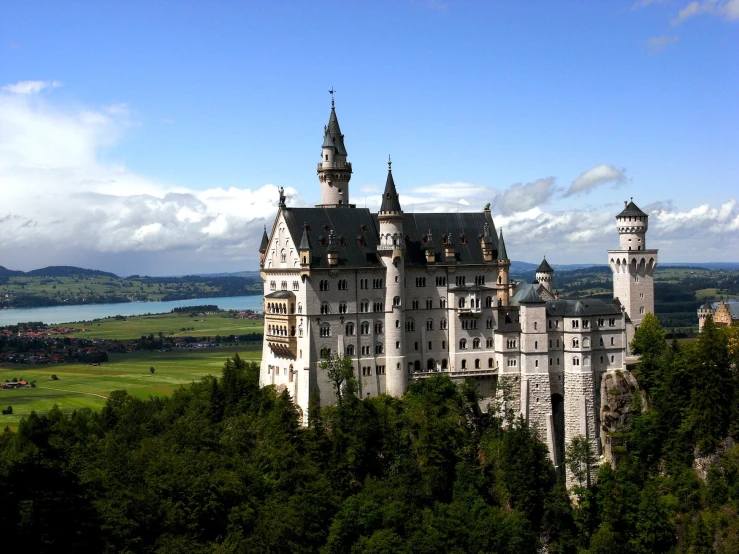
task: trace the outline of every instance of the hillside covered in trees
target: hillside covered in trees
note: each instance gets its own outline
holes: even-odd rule
[[[169,398],[136,399],[121,391],[114,392],[101,412],[79,411],[67,415],[58,409],[23,420],[17,432],[0,435],[0,525],[4,540],[29,552],[400,553],[523,553],[544,551],[582,553],[736,552],[739,548],[739,449],[730,442],[739,432],[738,379],[730,364],[737,359],[737,332],[709,324],[700,339],[689,345],[667,344],[656,318],[650,316],[642,326],[634,345],[643,355],[638,377],[647,393],[645,410],[638,399],[624,431],[626,447],[616,467],[588,465],[589,454],[569,448],[568,463],[577,473],[592,472],[591,486],[574,487],[571,497],[535,433],[513,414],[480,410],[472,388],[456,386],[443,375],[415,383],[401,400],[383,396],[359,400],[352,378],[337,381],[342,391],[340,405],[320,408],[314,398],[309,427],[303,428],[287,392],[258,387],[258,368],[236,357],[227,361],[220,377],[209,377],[180,390]],[[693,468],[696,453],[705,461],[703,474]]]

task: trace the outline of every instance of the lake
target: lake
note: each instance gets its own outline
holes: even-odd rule
[[[244,310],[249,309],[261,312],[263,308],[263,295],[251,295],[232,297],[217,297],[170,301],[133,302],[127,303],[74,305],[32,308],[6,309],[0,310],[0,326],[14,325],[20,322],[40,321],[49,324],[53,324],[93,320],[117,315],[130,316],[152,313],[170,313],[174,308],[210,304],[226,310]]]

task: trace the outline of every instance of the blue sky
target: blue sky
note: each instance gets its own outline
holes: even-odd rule
[[[403,207],[406,211],[478,210],[491,201],[497,226],[504,227],[510,257],[536,263],[545,253],[553,263],[604,263],[606,249],[617,245],[613,217],[629,196],[650,213],[649,246],[660,248],[663,262],[728,261],[739,259],[739,1],[475,2],[401,0],[394,2],[7,2],[0,10],[0,187],[6,199],[0,203],[0,265],[23,270],[50,264],[84,265],[124,273],[170,274],[255,269],[262,226],[275,217],[278,186],[286,187],[291,205],[312,205],[320,200],[315,170],[330,105],[328,89],[335,86],[337,111],[352,165],[351,201],[376,210],[390,153]]]

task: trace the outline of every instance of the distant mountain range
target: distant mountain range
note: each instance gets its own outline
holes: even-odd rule
[[[77,275],[80,276],[93,276],[115,278],[120,278],[116,274],[104,271],[87,269],[71,266],[51,266],[26,272],[22,271],[8,269],[0,265],[0,277],[69,277]]]
[[[93,276],[113,278],[121,278],[114,273],[97,270],[81,268],[73,266],[51,266],[26,272],[17,270],[12,270],[0,265],[0,277],[54,277]],[[660,263],[660,266],[701,268],[712,270],[739,270],[739,262],[708,262],[706,263]],[[256,270],[248,271],[212,273],[195,273],[184,275],[172,275],[166,277],[182,277],[186,276],[201,277],[249,277],[254,278],[259,276],[260,272]],[[511,264],[511,273],[529,273],[535,271],[539,264],[513,260]],[[570,271],[579,269],[595,267],[599,268],[608,266],[604,264],[551,264],[555,271]]]

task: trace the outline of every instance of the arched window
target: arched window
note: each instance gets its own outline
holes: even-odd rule
[[[464,309],[466,305],[466,300],[464,297],[460,297],[458,303],[458,305],[460,309]]]
[[[330,312],[329,304],[325,302],[324,301],[321,305],[320,312],[322,314],[329,314]]]
[[[355,331],[354,323],[350,322],[346,324],[345,329],[345,334],[348,336],[353,336]]]
[[[463,359],[461,362],[461,368],[463,369],[467,369],[467,361]]]
[[[485,300],[485,307],[487,308],[491,308],[493,305],[493,300],[492,296],[487,296]]]
[[[462,350],[467,348],[467,340],[465,339],[461,339],[459,342],[459,346]]]
[[[348,344],[346,348],[346,355],[349,356],[354,356],[355,354],[355,346],[351,344]]]
[[[434,326],[433,321],[432,319],[427,319],[426,324],[426,329],[429,330],[433,330]]]
[[[480,340],[479,338],[475,338],[474,340],[473,338],[473,349],[479,349],[480,347]]]
[[[342,314],[347,313],[347,306],[346,302],[342,301],[341,301],[339,305],[339,313]]]
[[[383,323],[379,321],[376,321],[374,325],[374,330],[375,334],[382,334],[383,332]]]
[[[284,263],[286,262],[286,253],[284,249],[282,249],[281,252],[281,262]]]
[[[486,320],[486,328],[489,329],[493,329],[494,323],[494,321],[492,317],[488,317]]]
[[[327,358],[331,356],[331,349],[325,345],[321,348],[320,352],[321,358]]]
[[[411,318],[410,318],[406,320],[406,331],[414,331],[415,329],[415,323],[413,319]]]
[[[574,356],[572,360],[574,366],[578,366],[580,365],[580,361],[578,357]]]
[[[330,332],[330,325],[327,323],[325,323],[321,325],[320,330],[320,336],[323,337],[330,337],[331,333]]]
[[[442,359],[441,368],[443,370],[447,370],[448,368],[448,363],[447,359]]]
[[[360,324],[360,331],[362,335],[368,335],[370,326],[369,322],[365,321]]]
[[[375,347],[375,353],[378,354],[383,354],[384,351],[382,343],[377,343]]]
[[[448,329],[447,328],[447,320],[445,319],[441,319],[440,322],[439,329],[444,330]]]
[[[494,367],[493,363],[494,364],[493,358],[489,358],[488,361],[488,368],[492,368]]]
[[[393,299],[393,306],[400,306],[401,304],[401,299],[399,296],[395,296]]]
[[[480,369],[480,361],[479,359],[475,359],[474,365],[475,369]]]

